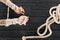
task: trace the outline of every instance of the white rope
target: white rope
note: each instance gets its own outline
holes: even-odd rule
[[[10,8],[16,12],[18,14],[24,14],[25,12],[23,8],[21,7],[19,7],[13,3],[9,0],[0,0],[0,2],[1,2],[8,6],[7,13],[7,19],[0,20],[0,26],[5,26],[3,25],[8,26],[13,24],[26,25],[27,21],[28,23],[29,17],[27,16],[21,16],[18,18],[9,19],[9,8]]]
[[[8,6],[7,15],[7,19],[9,19],[9,8]]]
[[[57,6],[51,7],[49,11],[50,15],[51,16],[47,18],[46,23],[45,23],[38,27],[37,32],[37,34],[40,36],[24,36],[23,35],[22,40],[25,40],[31,38],[46,38],[52,35],[52,31],[50,27],[50,25],[54,23],[55,22],[58,24],[60,24],[60,4]],[[40,28],[41,30],[44,26],[45,28],[45,29],[43,33],[40,33]],[[50,31],[48,32],[50,33],[46,34],[48,30]],[[56,10],[55,11],[55,9],[56,9]]]
[[[8,26],[13,24],[17,25],[15,24],[24,25],[22,24],[26,25],[27,21],[28,23],[29,17],[27,16],[23,16],[25,15],[18,17],[20,18],[17,18],[9,19],[9,8],[8,6],[7,14],[6,25],[4,26],[8,27]]]

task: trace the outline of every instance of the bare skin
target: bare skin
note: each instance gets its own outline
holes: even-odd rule
[[[29,17],[25,16],[21,16],[18,18],[8,19],[4,19],[0,20],[0,26],[6,26],[7,27],[11,25],[16,25],[17,24],[22,25],[26,25],[27,21],[28,23]]]
[[[13,3],[9,0],[0,0],[0,2],[4,3],[6,5],[16,12],[18,14],[24,14],[25,12],[25,10],[21,7],[19,7]]]

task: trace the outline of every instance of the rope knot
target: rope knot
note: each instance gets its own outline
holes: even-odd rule
[[[58,24],[60,24],[60,4],[57,6],[55,6],[49,9],[51,10],[49,12],[52,17],[53,17],[55,23],[56,22]]]

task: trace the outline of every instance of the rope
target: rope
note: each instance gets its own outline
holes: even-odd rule
[[[38,26],[37,33],[39,36],[43,36],[44,38],[49,37],[51,34],[52,36],[52,31],[50,27],[51,24],[55,22],[58,24],[60,24],[60,12],[59,14],[60,10],[60,4],[57,6],[53,6],[55,7],[50,8],[49,13],[50,13],[50,17],[48,19],[47,17],[46,23],[42,25],[39,27]],[[44,25],[46,27],[45,30],[42,34],[39,32],[42,27],[43,29]],[[47,36],[46,34],[49,29],[49,33],[50,32]],[[57,10],[54,10],[55,9]],[[52,19],[51,20],[51,18],[52,18]],[[44,36],[45,36],[46,37],[44,37]]]
[[[29,38],[46,38],[52,35],[52,28],[51,30],[50,25],[54,23],[55,22],[58,24],[60,24],[60,4],[57,6],[51,7],[49,11],[50,17],[47,18],[46,23],[45,23],[38,27],[37,32],[37,34],[40,36],[23,36],[22,39],[25,40]],[[45,29],[43,33],[40,33],[40,31],[44,26],[45,28]],[[47,35],[47,31],[49,30],[49,33]]]
[[[23,24],[26,25],[27,21],[28,23],[29,17],[24,15],[23,15],[18,18],[9,19],[9,6],[7,10],[7,14],[6,25],[4,26],[8,27],[8,26],[13,24],[16,25],[16,24],[23,25]]]
[[[56,13],[56,10],[52,12],[53,9],[55,9],[56,7],[52,7],[49,12],[50,13],[50,17],[49,18],[47,18],[46,23],[42,25],[40,27],[38,27],[38,29],[37,29],[37,33],[39,36],[43,36],[44,38],[49,37],[52,33],[50,26],[52,23],[56,22],[57,23],[56,16],[55,16],[57,13]],[[41,28],[43,28],[45,26],[46,28],[45,28],[45,31],[42,34],[39,32]],[[49,32],[51,32],[48,34],[48,36],[46,34],[49,29]],[[52,17],[53,19],[51,19]],[[56,13],[56,14],[55,13]],[[51,21],[52,20],[52,21]],[[50,21],[50,22],[49,22]]]
[[[9,19],[9,8],[8,6],[7,15],[7,19]]]

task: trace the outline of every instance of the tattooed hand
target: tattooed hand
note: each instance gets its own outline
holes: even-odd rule
[[[9,0],[0,0],[0,2],[1,2],[8,6],[9,7],[18,14],[24,14],[25,12],[25,10],[21,7],[19,7],[13,3]]]

